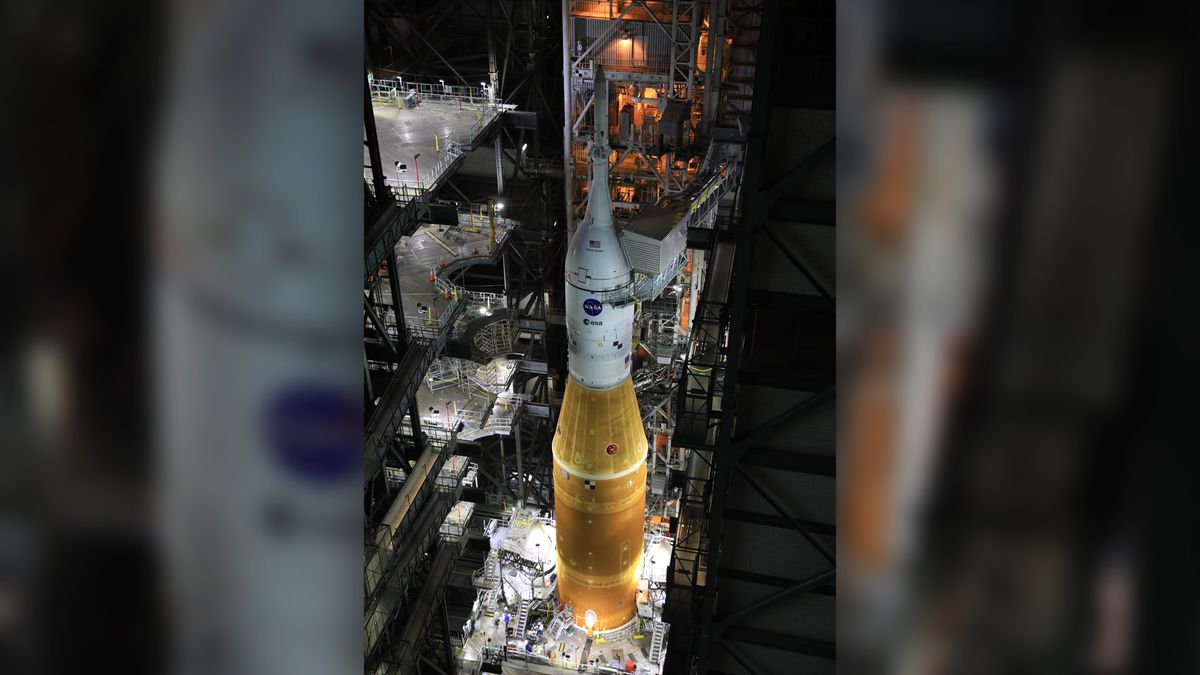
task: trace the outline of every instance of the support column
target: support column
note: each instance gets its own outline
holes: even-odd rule
[[[370,159],[372,175],[372,183],[374,187],[376,204],[383,204],[389,196],[385,182],[376,127],[373,115],[373,109],[370,90],[370,85],[364,78],[364,125],[366,136],[366,142]],[[373,218],[365,218],[367,230],[373,225]]]
[[[709,14],[708,51],[705,74],[702,127],[706,134],[710,133],[718,116],[720,71],[723,59],[726,12],[726,0],[711,0]]]
[[[691,2],[691,9],[689,55],[689,62],[687,75],[686,92],[686,97],[689,102],[693,99],[693,91],[696,67],[696,61],[699,31],[699,2]]]
[[[498,486],[500,498],[502,504],[507,492],[507,474],[503,436],[498,435],[499,455],[499,474],[498,478],[500,485]]]
[[[417,460],[424,449],[424,443],[420,423],[420,415],[415,396],[409,408],[409,413],[410,425],[412,430],[414,447],[413,457],[405,457],[405,462]],[[410,467],[404,466],[406,474]]]
[[[374,402],[375,396],[371,382],[369,365],[365,346],[364,345],[363,354],[364,378],[365,384],[366,402],[368,410],[373,411],[375,406]]]
[[[527,500],[527,496],[528,490],[522,463],[522,447],[521,434],[519,420],[514,420],[515,423],[513,428],[516,447],[517,468],[518,478],[518,493],[521,498],[521,505],[523,506]]]
[[[494,103],[498,95],[497,88],[498,84],[497,63],[493,30],[493,2],[484,2],[486,8],[487,30],[487,40],[489,64],[489,82],[490,88],[489,99],[489,103]]]
[[[395,320],[398,331],[398,347],[402,355],[406,351],[410,341],[405,322],[399,283],[397,275],[398,263],[394,248],[389,254],[387,259],[389,288]]]
[[[497,195],[503,195],[504,190],[502,164],[501,134],[497,133],[494,141],[497,190]]]
[[[503,287],[505,299],[505,306],[511,310],[513,307],[513,302],[511,292],[511,287],[509,265],[510,259],[506,249],[501,250],[501,262],[503,278]]]
[[[571,153],[571,128],[572,116],[571,112],[570,33],[569,27],[570,15],[570,0],[562,0],[562,63],[564,120],[563,131],[563,165],[565,217],[564,224],[568,239],[574,231],[572,195],[573,191],[573,159]]]
[[[441,593],[440,611],[440,615],[444,640],[443,645],[445,662],[449,667],[453,668],[455,663],[454,652],[451,639],[451,632],[448,615],[448,609],[446,599],[446,592],[444,589]],[[456,545],[448,543],[444,545]]]

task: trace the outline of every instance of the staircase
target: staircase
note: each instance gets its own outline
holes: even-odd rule
[[[559,640],[565,631],[573,622],[573,608],[569,605],[565,605],[563,610],[554,616],[547,630],[547,635],[553,640]]]
[[[650,650],[649,659],[653,664],[661,664],[666,637],[667,629],[667,624],[660,621],[655,621],[654,625],[652,641]]]
[[[521,602],[521,606],[517,617],[516,626],[513,635],[519,639],[523,638],[526,632],[529,615],[533,604],[532,599],[526,599]]]
[[[497,559],[494,552],[488,555],[482,568],[472,575],[473,585],[478,588],[485,589],[492,589],[496,588],[498,576],[497,569]]]

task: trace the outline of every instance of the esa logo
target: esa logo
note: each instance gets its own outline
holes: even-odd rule
[[[584,311],[590,316],[596,316],[600,314],[602,310],[602,303],[594,298],[590,298],[584,301],[583,306]]]

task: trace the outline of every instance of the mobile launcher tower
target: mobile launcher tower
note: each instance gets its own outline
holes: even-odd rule
[[[572,608],[575,624],[591,634],[620,630],[636,619],[639,576],[644,547],[647,440],[631,377],[631,341],[635,317],[633,271],[619,243],[614,224],[608,179],[607,86],[602,68],[597,68],[595,79],[595,132],[590,153],[590,182],[586,215],[571,239],[565,259],[566,322],[569,341],[569,375],[553,443],[555,509],[559,605]]]

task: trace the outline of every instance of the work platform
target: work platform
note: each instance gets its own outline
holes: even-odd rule
[[[496,218],[495,243],[491,243],[490,224],[477,213],[460,213],[458,225],[431,224],[421,225],[412,236],[403,237],[396,247],[397,273],[405,326],[417,338],[442,332],[447,317],[454,317],[455,325],[448,328],[449,334],[461,336],[469,324],[505,307],[504,294],[469,290],[451,281],[456,272],[477,264],[498,264],[500,252],[517,223],[503,218]],[[520,362],[500,356],[482,363],[444,356],[433,361],[416,394],[422,424],[445,430],[459,426],[460,438],[470,440],[493,434],[507,435],[526,397],[506,392]],[[390,290],[384,287],[382,291],[385,302],[391,303]]]
[[[439,85],[419,85],[404,92],[395,81],[375,80],[371,84],[373,113],[386,183],[401,201],[425,191],[435,189],[453,170],[456,162],[490,135],[505,111],[515,109],[513,105],[490,102],[481,89],[466,87],[443,87]],[[369,152],[364,148],[364,166],[370,166]]]
[[[465,109],[433,104],[422,104],[409,110],[386,105],[374,105],[374,113],[381,157],[389,186],[403,185],[409,188],[427,187],[438,182],[449,165],[442,160],[460,149],[454,146],[471,146],[476,137],[499,113],[493,109]],[[401,172],[396,169],[396,161],[406,166]]]
[[[503,294],[470,291],[449,281],[449,273],[477,264],[495,264],[499,253],[516,225],[514,221],[496,218],[494,249],[490,240],[489,224],[478,215],[460,212],[458,225],[430,224],[422,225],[410,236],[402,237],[396,247],[397,273],[405,324],[409,331],[418,336],[438,330],[457,304],[466,303],[476,310],[503,307]]]

